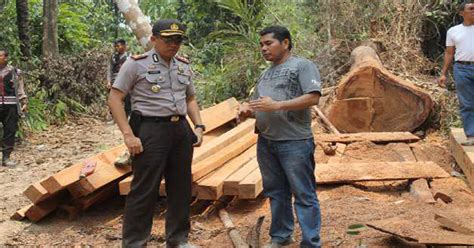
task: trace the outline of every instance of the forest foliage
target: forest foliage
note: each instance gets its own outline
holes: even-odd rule
[[[292,33],[294,44],[294,54],[306,57],[316,62],[320,68],[324,87],[335,85],[337,81],[349,68],[349,55],[352,48],[367,40],[378,42],[383,47],[382,60],[386,67],[398,74],[426,84],[437,75],[443,50],[444,36],[447,28],[458,22],[453,1],[433,0],[343,0],[337,1],[324,0],[138,0],[140,7],[145,15],[153,22],[162,18],[178,18],[187,25],[189,39],[180,52],[190,57],[196,76],[195,81],[201,106],[208,106],[232,96],[245,100],[266,64],[259,52],[258,33],[263,27],[274,24],[287,26]],[[17,34],[15,0],[2,0],[0,4],[0,38],[3,47],[9,50],[11,63],[25,71],[26,85],[30,99],[30,114],[23,126],[32,129],[42,129],[51,123],[63,121],[72,113],[84,113],[102,116],[107,113],[105,80],[106,64],[112,50],[112,42],[118,38],[125,38],[133,55],[144,52],[112,0],[59,0],[58,31],[60,56],[52,60],[43,60],[41,54],[42,26],[42,0],[29,0],[29,30],[32,57],[21,59],[20,42]],[[452,121],[457,121],[457,116],[451,115]]]

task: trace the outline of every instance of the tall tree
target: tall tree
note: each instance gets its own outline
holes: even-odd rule
[[[28,7],[28,0],[17,0],[16,2],[17,22],[18,30],[18,34],[20,42],[20,48],[22,55],[22,59],[25,60],[31,56],[30,47],[29,26],[29,22],[28,18],[29,14]]]
[[[55,56],[59,54],[58,39],[57,19],[58,13],[58,0],[43,0],[43,32],[42,49],[43,57]]]
[[[152,33],[152,28],[149,22],[148,18],[145,17],[138,4],[137,0],[114,0],[117,5],[118,9],[121,11],[140,44],[143,47],[147,50],[151,49],[152,45],[150,41],[150,37]]]

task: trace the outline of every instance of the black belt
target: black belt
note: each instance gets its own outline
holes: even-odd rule
[[[141,120],[144,122],[178,122],[185,119],[185,116],[179,115],[172,115],[174,116],[159,117],[155,117],[141,116]]]
[[[474,61],[455,61],[455,63],[457,63],[467,65],[474,65]]]

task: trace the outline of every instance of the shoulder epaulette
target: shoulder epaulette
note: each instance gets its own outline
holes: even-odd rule
[[[175,58],[180,61],[184,63],[188,64],[191,62],[187,59],[189,58],[183,57],[185,56],[176,55]]]
[[[146,54],[142,54],[138,55],[133,55],[130,57],[134,60],[140,60],[148,57],[148,55]]]

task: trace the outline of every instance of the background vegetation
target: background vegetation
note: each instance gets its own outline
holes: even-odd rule
[[[190,57],[196,74],[195,80],[201,105],[208,106],[232,96],[242,99],[246,98],[254,85],[259,74],[266,65],[258,51],[258,31],[269,24],[281,24],[290,28],[294,41],[294,53],[311,59],[319,65],[325,87],[333,86],[348,69],[350,51],[363,41],[370,40],[380,44],[382,61],[388,69],[431,91],[439,105],[434,121],[435,125],[445,126],[459,121],[454,93],[442,91],[435,86],[435,78],[439,71],[446,29],[459,22],[454,9],[458,1],[436,0],[291,0],[140,0],[139,4],[143,12],[153,21],[162,18],[178,18],[188,25],[189,42],[182,48],[182,52]],[[23,124],[24,128],[35,130],[46,128],[49,124],[63,121],[72,115],[85,114],[103,116],[107,113],[105,79],[106,63],[112,51],[112,42],[118,38],[127,39],[132,53],[142,53],[141,49],[112,0],[59,0],[58,31],[60,55],[53,60],[42,60],[41,48],[42,32],[42,0],[29,0],[29,33],[31,45],[31,56],[26,59],[21,57],[17,26],[15,0],[2,0],[0,6],[1,44],[10,51],[12,63],[25,71],[25,77],[30,100],[30,114]]]

